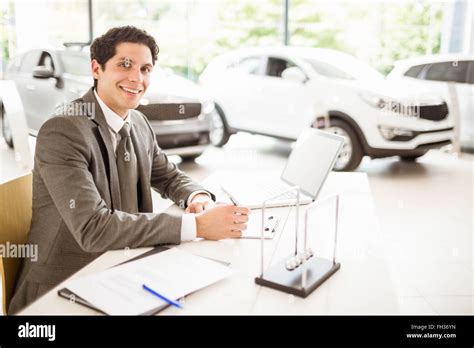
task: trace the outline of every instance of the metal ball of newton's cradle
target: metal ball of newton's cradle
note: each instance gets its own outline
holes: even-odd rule
[[[286,261],[285,265],[287,270],[292,271],[303,263],[303,259],[309,260],[307,259],[311,258],[314,254],[314,252],[309,248],[304,252],[300,253]]]
[[[286,269],[291,271],[292,269],[293,271],[296,267],[296,263],[294,259],[292,258],[286,261]]]
[[[255,278],[255,283],[267,287],[299,296],[305,298],[308,296],[330,277],[341,268],[340,263],[335,261],[338,224],[339,196],[335,195],[321,201],[313,203],[306,211],[304,217],[305,226],[303,251],[297,251],[300,244],[298,239],[299,209],[298,203],[296,208],[295,229],[295,245],[292,255],[271,266],[265,271],[264,262],[264,228],[262,228],[261,241],[261,275]],[[334,238],[334,247],[332,256],[332,260],[320,257],[316,257],[315,253],[307,246],[308,212],[319,206],[330,198],[335,198],[335,215]],[[263,201],[262,220],[265,215],[265,207],[266,201]],[[299,189],[295,187],[290,190]]]

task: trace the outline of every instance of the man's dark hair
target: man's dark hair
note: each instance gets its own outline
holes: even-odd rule
[[[132,26],[123,26],[109,29],[105,34],[95,39],[90,48],[90,54],[91,60],[96,59],[104,71],[106,62],[116,54],[116,46],[121,43],[127,42],[128,43],[139,43],[148,46],[151,52],[153,65],[155,64],[159,51],[158,46],[154,38],[145,31]],[[94,78],[94,87],[97,87],[97,80]]]

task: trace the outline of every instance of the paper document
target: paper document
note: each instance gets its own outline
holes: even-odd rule
[[[146,285],[169,299],[175,300],[209,285],[229,276],[232,272],[228,267],[213,261],[174,248],[145,258],[125,264],[91,275],[72,280],[65,285],[68,289],[100,310],[111,315],[135,315],[146,314],[153,310],[168,305],[165,301],[144,290],[141,286]]]

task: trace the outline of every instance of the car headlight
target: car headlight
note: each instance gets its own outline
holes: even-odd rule
[[[363,100],[368,104],[374,107],[381,109],[385,108],[388,103],[388,101],[381,96],[379,95],[367,92],[363,92],[358,94],[361,98]]]
[[[215,105],[213,101],[210,101],[203,103],[202,109],[202,113],[205,114],[209,114],[214,111],[215,107]]]
[[[386,126],[378,126],[379,130],[381,134],[386,140],[399,141],[408,141],[412,139],[417,135],[414,131],[406,129],[399,128]]]

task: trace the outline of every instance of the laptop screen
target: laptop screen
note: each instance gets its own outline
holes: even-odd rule
[[[327,176],[332,169],[336,161],[344,141],[343,137],[330,133],[321,131],[313,128],[306,128],[300,135],[290,155],[285,168],[282,174],[281,179],[290,185],[297,185],[306,194],[310,196],[315,200]]]

